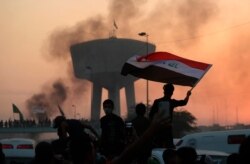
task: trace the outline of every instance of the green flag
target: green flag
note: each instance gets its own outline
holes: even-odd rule
[[[24,120],[23,115],[19,109],[15,104],[12,104],[13,108],[13,113],[15,113],[19,114],[19,120],[22,122]]]
[[[14,104],[12,104],[13,108],[13,113],[21,113],[17,106]]]

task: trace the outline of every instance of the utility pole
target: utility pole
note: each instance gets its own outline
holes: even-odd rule
[[[147,113],[149,110],[149,83],[147,79],[146,81],[146,101]],[[146,55],[148,55],[148,39],[149,35],[145,32],[141,32],[137,34],[140,36],[145,36],[146,38]]]

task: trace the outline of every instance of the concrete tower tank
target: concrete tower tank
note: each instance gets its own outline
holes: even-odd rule
[[[135,105],[135,101],[134,82],[137,78],[130,76],[125,77],[120,74],[123,65],[129,57],[136,55],[141,55],[155,51],[155,45],[150,43],[140,41],[131,39],[124,39],[111,38],[107,39],[102,39],[94,40],[73,45],[70,48],[74,71],[74,73],[77,78],[86,79],[93,83],[91,105],[91,120],[98,120],[100,117],[101,100],[102,92],[102,88],[108,89],[108,97],[113,100],[116,108],[115,113],[120,115],[120,89],[125,87],[125,92],[127,104],[127,109]]]

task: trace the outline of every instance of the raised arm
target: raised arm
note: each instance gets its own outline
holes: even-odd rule
[[[138,153],[150,144],[152,140],[155,135],[155,133],[162,129],[166,126],[170,126],[170,119],[165,117],[164,117],[163,113],[157,112],[154,117],[149,128],[148,128],[142,136],[142,137],[132,144],[126,149],[122,152],[122,154],[113,160],[112,160],[111,164],[125,164],[129,163],[134,159],[137,157]]]
[[[190,89],[187,93],[185,98],[184,101],[188,102],[189,98],[191,94],[191,90]]]
[[[88,129],[94,134],[97,139],[99,139],[100,138],[98,134],[92,126],[82,123],[84,127],[84,128]]]

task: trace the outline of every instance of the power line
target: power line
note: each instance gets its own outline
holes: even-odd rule
[[[157,43],[159,44],[165,44],[169,43],[180,42],[184,41],[197,39],[200,38],[209,36],[213,35],[217,35],[217,34],[232,30],[233,29],[238,28],[244,26],[250,25],[250,21],[244,23],[240,24],[239,24],[225,28],[214,32],[211,32],[207,34],[203,34],[187,38],[181,39],[172,40],[161,42],[163,43],[159,42]]]

